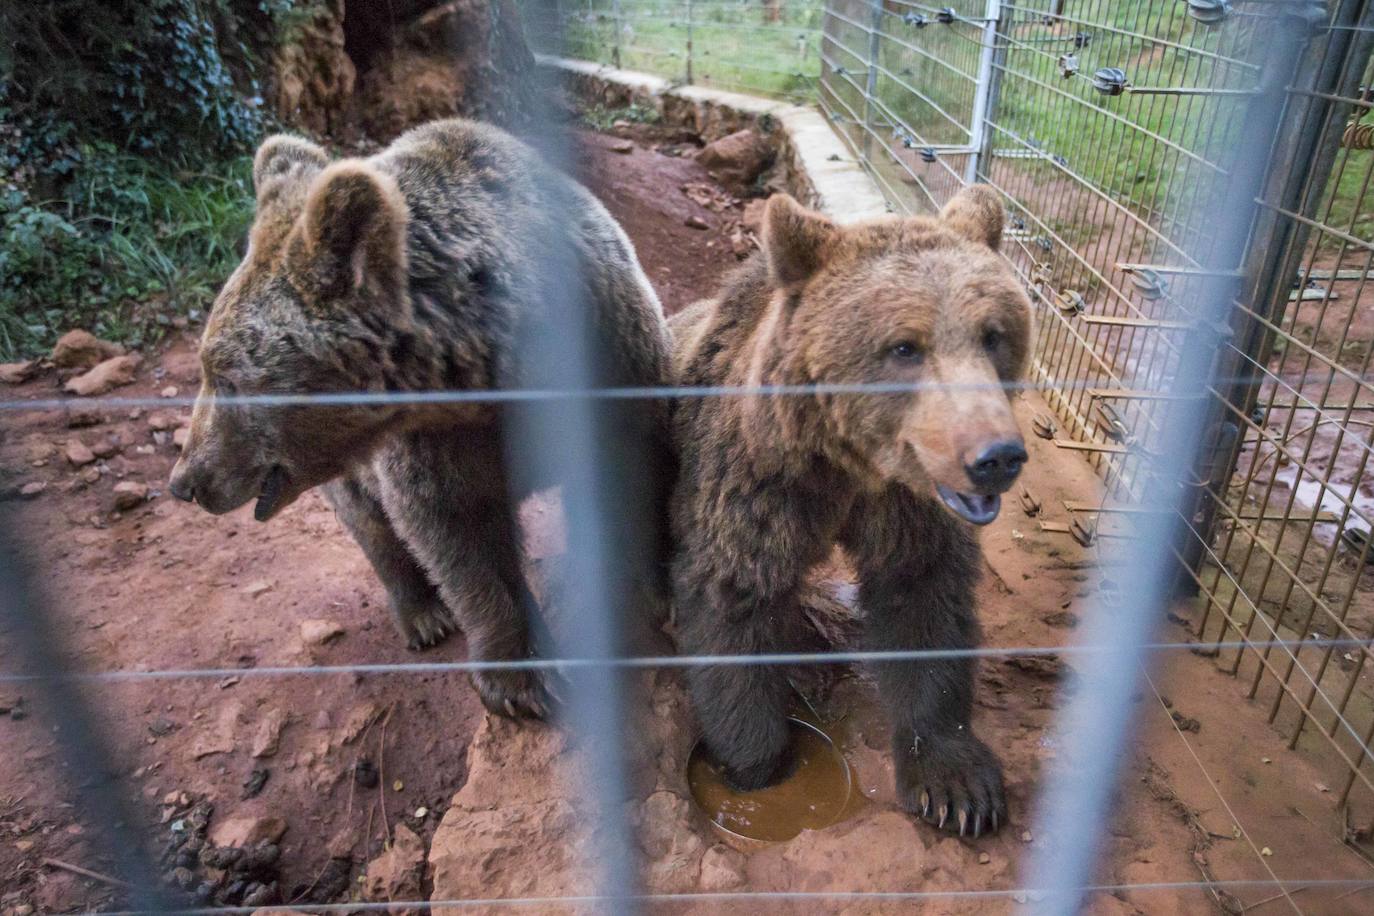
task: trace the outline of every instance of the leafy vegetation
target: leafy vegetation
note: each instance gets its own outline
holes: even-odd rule
[[[76,325],[138,346],[178,315],[203,308],[232,264],[252,210],[246,153],[267,126],[258,91],[262,61],[309,0],[55,0],[47,3],[0,3],[0,166],[0,358],[32,355],[47,349],[59,333]]]

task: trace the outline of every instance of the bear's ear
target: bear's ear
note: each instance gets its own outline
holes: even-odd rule
[[[999,248],[1005,220],[1005,211],[1000,194],[985,184],[973,184],[962,190],[950,200],[940,212],[940,218],[947,228],[973,242],[984,244],[995,251]]]
[[[838,237],[839,229],[834,223],[820,214],[803,207],[787,194],[774,194],[767,202],[763,223],[763,249],[766,253],[771,276],[775,285],[788,286],[803,282],[815,273],[824,262],[830,245]]]
[[[295,180],[310,180],[328,165],[328,156],[321,147],[305,139],[285,134],[270,136],[261,144],[254,158],[253,178],[256,197],[260,203],[269,198],[276,189]]]
[[[351,294],[368,285],[387,295],[399,295],[406,276],[405,234],[409,211],[394,179],[360,160],[345,160],[329,166],[315,180],[309,189],[304,211],[288,243],[288,265],[298,286],[315,294],[323,302]]]

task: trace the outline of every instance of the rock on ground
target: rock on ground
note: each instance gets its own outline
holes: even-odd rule
[[[696,160],[724,184],[739,186],[750,186],[773,160],[773,150],[764,138],[755,130],[747,128],[735,132],[709,143],[697,153]]]
[[[81,396],[92,396],[106,393],[113,389],[133,382],[142,359],[140,354],[130,354],[106,359],[84,373],[67,381],[63,389],[69,393]]]
[[[211,844],[218,847],[250,847],[262,842],[277,843],[287,830],[287,824],[282,818],[269,816],[240,816],[226,819],[217,823],[211,828],[208,838]]]
[[[116,484],[113,489],[115,510],[125,511],[136,507],[146,501],[149,491],[147,484],[135,481],[123,481]]]
[[[56,343],[50,357],[54,367],[61,369],[89,369],[104,361],[124,354],[124,348],[117,344],[99,339],[84,329],[76,329],[63,334]]]
[[[422,898],[422,885],[425,862],[425,850],[424,841],[404,824],[398,824],[393,833],[391,845],[383,853],[368,864],[363,888],[365,899],[376,902],[418,900]]]
[[[302,641],[308,646],[321,646],[344,635],[346,629],[336,621],[321,619],[309,619],[301,622],[300,629]]]

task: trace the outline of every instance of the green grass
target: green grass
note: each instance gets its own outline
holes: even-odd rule
[[[814,101],[814,86],[820,72],[819,35],[822,3],[818,0],[785,4],[779,21],[768,21],[762,3],[743,4],[726,0],[703,0],[692,3],[692,83],[801,102]],[[564,55],[609,64],[619,63],[622,68],[652,73],[681,83],[687,81],[687,3],[683,0],[622,0],[618,20],[609,0],[596,0],[568,7],[562,35]],[[542,50],[555,52],[549,32],[531,28],[531,40]]]
[[[139,346],[155,341],[177,315],[195,317],[209,305],[219,285],[239,260],[238,247],[252,219],[251,159],[244,157],[214,166],[160,167],[108,147],[87,147],[63,195],[34,200],[18,191],[8,191],[0,217],[0,359],[36,356],[48,350],[58,335],[74,327],[84,327],[100,336]]]

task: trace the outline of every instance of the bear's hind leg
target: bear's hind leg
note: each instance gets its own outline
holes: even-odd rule
[[[387,592],[395,626],[410,649],[422,649],[436,645],[456,629],[454,618],[415,558],[393,529],[382,506],[366,483],[369,472],[360,471],[323,486],[324,495],[339,519],[363,551]]]
[[[873,650],[955,650],[975,648],[979,643],[974,591],[982,560],[975,537],[931,499],[920,499],[903,486],[893,485],[882,494],[860,501],[841,539],[859,569],[859,602],[865,613],[868,647]],[[995,754],[973,734],[970,724],[974,689],[975,661],[967,656],[875,663],[879,685],[891,722],[898,797],[906,809],[940,828],[975,836],[1005,824],[1007,813],[1001,765]]]

